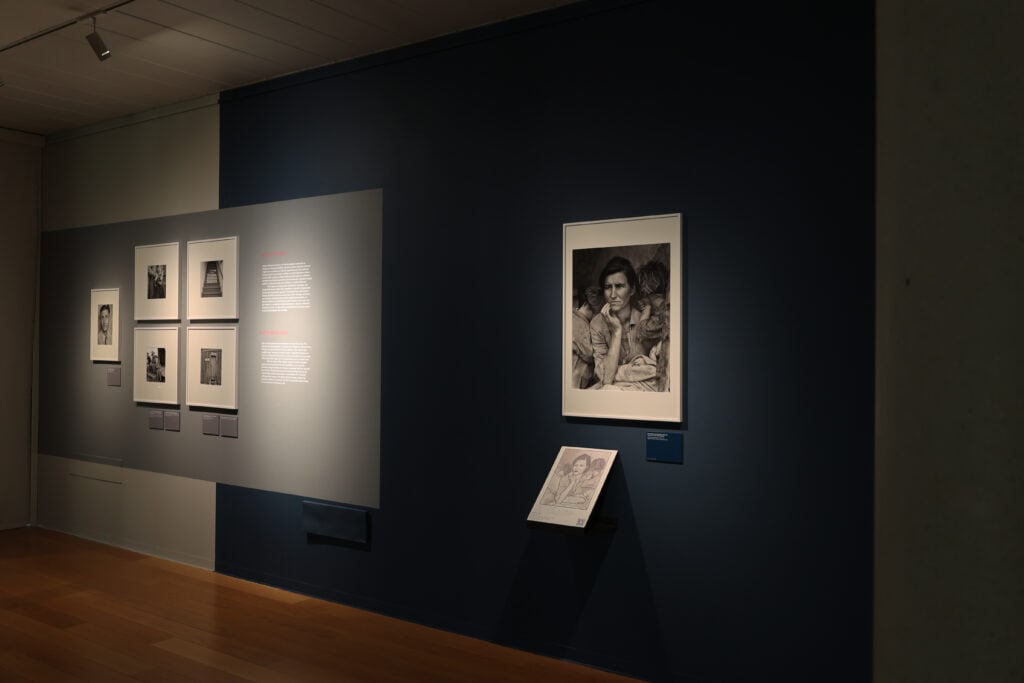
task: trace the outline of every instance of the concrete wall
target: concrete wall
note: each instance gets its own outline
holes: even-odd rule
[[[47,141],[43,154],[43,222],[45,231],[218,209],[219,181],[219,109],[213,97],[90,128]],[[96,463],[73,461],[43,453],[38,456],[38,523],[42,526],[210,568],[214,565],[215,485],[211,482]]]
[[[32,377],[40,211],[41,154],[42,138],[0,129],[0,226],[4,240],[0,255],[0,306],[4,312],[6,333],[0,336],[0,529],[26,525],[30,520],[30,491]]]
[[[878,3],[877,352],[875,674],[876,681],[1022,681],[1024,676],[1024,450],[1020,443],[1024,400],[1024,112],[1024,6],[1010,0],[988,2],[903,0]]]

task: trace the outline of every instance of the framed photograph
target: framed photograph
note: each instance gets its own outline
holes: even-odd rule
[[[237,409],[237,327],[189,327],[187,331],[187,349],[186,400],[188,405],[228,409]]]
[[[134,317],[135,321],[156,320],[179,320],[179,266],[180,242],[166,244],[135,246],[134,302]]]
[[[90,299],[90,361],[119,361],[119,288],[111,289],[92,289]]]
[[[177,327],[136,327],[134,331],[133,401],[143,403],[178,404],[178,376],[179,336]]]
[[[681,215],[670,215],[564,224],[563,278],[562,411],[565,416],[651,421],[681,422],[683,414],[682,293],[683,265]]]
[[[188,274],[188,319],[193,320],[230,320],[238,318],[238,237],[229,237],[208,240],[192,241],[187,242]]]
[[[615,450],[592,449],[573,447],[562,447],[527,518],[532,521],[585,528],[617,453]]]

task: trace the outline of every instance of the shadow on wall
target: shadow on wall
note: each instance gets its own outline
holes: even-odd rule
[[[636,672],[649,679],[669,679],[670,666],[663,644],[663,636],[633,515],[627,486],[620,468],[608,482],[615,490],[606,490],[597,504],[587,530],[543,524],[531,525],[530,538],[522,554],[494,635],[496,642],[575,661],[582,661],[612,670]],[[621,518],[603,516],[602,510],[612,508],[608,498],[614,498],[614,509],[627,511]],[[611,576],[631,576],[632,581],[610,585]],[[624,658],[620,653],[642,653],[641,661]],[[578,648],[577,643],[587,643],[586,649]]]

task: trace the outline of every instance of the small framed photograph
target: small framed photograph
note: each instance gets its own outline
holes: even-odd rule
[[[187,331],[187,349],[186,400],[188,405],[237,410],[237,327],[189,327]]]
[[[158,320],[179,320],[179,266],[180,242],[166,244],[135,246],[134,302],[134,317],[135,321]]]
[[[528,517],[531,521],[585,528],[617,454],[616,450],[591,449],[565,446],[561,448]]]
[[[134,331],[133,401],[143,403],[178,404],[178,367],[179,343],[177,327],[136,327]]]
[[[90,361],[119,361],[119,288],[111,289],[92,289],[90,299]]]
[[[682,422],[684,379],[682,366],[683,268],[681,218],[680,214],[564,224],[563,283],[562,415],[595,418],[674,422]]]
[[[238,237],[229,237],[208,240],[192,241],[187,242],[188,274],[188,319],[193,320],[232,320],[238,318]]]

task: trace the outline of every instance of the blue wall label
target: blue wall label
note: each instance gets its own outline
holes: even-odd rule
[[[648,461],[683,464],[683,453],[682,434],[678,433],[658,432],[646,432],[646,457]]]

